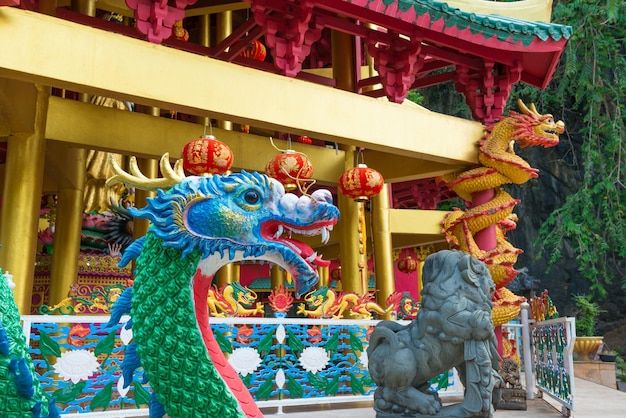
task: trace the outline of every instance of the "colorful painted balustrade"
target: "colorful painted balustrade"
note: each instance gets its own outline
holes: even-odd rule
[[[260,407],[306,404],[340,400],[347,402],[370,399],[376,388],[368,373],[366,349],[369,335],[378,321],[368,320],[342,320],[287,318],[278,313],[276,318],[213,318],[211,326],[219,345],[252,393]],[[126,347],[133,335],[121,325],[106,329],[107,316],[79,316],[35,315],[23,317],[25,331],[29,339],[33,360],[45,391],[55,397],[62,414],[76,413],[87,414],[105,411],[118,411],[115,416],[136,416],[138,412],[146,414],[151,391],[140,372],[132,376],[124,373],[122,364]],[[442,396],[462,394],[462,388],[451,372],[433,380],[432,385]],[[123,388],[124,379],[132,379],[132,383],[127,389]]]

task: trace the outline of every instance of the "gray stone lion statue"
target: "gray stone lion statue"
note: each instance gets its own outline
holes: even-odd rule
[[[502,380],[498,373],[500,357],[497,352],[497,343],[494,333],[491,298],[495,286],[485,265],[466,253],[446,250],[435,253],[426,258],[423,270],[423,286],[421,307],[416,318],[406,327],[393,321],[383,321],[376,326],[372,334],[367,352],[371,377],[378,386],[374,396],[374,407],[377,412],[377,418],[416,417],[491,417],[499,399]],[[439,396],[429,389],[429,380],[455,367],[465,388],[464,400],[460,403],[443,407]]]

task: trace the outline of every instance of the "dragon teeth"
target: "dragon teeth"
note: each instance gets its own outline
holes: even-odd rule
[[[308,257],[306,259],[309,263],[313,263],[317,257],[319,253],[315,252]]]
[[[284,231],[284,229],[282,225],[279,225],[277,230],[274,236],[274,238],[278,239],[279,238],[281,237]]]
[[[321,227],[322,242],[323,244],[327,244],[330,238],[330,233],[328,228],[326,227],[322,228]]]

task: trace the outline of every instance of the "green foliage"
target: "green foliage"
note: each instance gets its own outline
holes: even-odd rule
[[[106,411],[111,401],[112,397],[112,392],[113,382],[110,382],[96,394],[90,404],[90,410],[93,411],[98,410],[96,409],[101,408]]]
[[[86,381],[80,381],[75,384],[70,381],[64,387],[53,392],[52,397],[56,399],[56,402],[61,403],[68,404],[77,398],[83,391],[86,385]]]
[[[619,352],[616,358],[616,364],[617,380],[621,381],[626,382],[626,363],[624,359],[620,353]]]
[[[300,340],[291,330],[287,329],[287,334],[288,336],[287,341],[290,348],[294,354],[296,354],[301,353],[304,349],[302,342]]]
[[[213,332],[216,340],[222,352],[226,353],[231,354],[233,351],[231,343],[220,331],[214,330]]]
[[[134,386],[133,398],[135,402],[138,409],[141,405],[149,405],[150,399],[150,393],[142,386],[140,382],[133,380],[133,388]]]
[[[419,105],[421,105],[423,101],[423,97],[415,90],[412,90],[408,92],[407,100],[408,100]]]
[[[595,331],[599,315],[602,311],[597,303],[592,301],[592,295],[576,295],[573,297],[577,308],[576,319],[576,329],[578,336],[590,337],[595,335]]]
[[[626,290],[625,260],[626,256],[626,221],[624,217],[626,205],[626,151],[625,147],[626,101],[626,53],[623,41],[626,36],[626,3],[619,0],[600,2],[593,0],[558,0],[554,3],[553,22],[572,26],[574,30],[551,84],[543,91],[529,88],[519,89],[517,94],[527,97],[545,112],[562,112],[568,129],[566,134],[572,143],[580,144],[580,188],[575,194],[568,196],[564,204],[552,213],[541,227],[535,244],[541,257],[546,258],[550,267],[560,260],[571,246],[580,274],[588,280],[593,297],[601,300],[606,297],[616,273],[621,279],[619,285]]]

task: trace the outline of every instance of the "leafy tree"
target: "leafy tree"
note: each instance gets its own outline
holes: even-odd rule
[[[619,285],[626,291],[626,172],[625,125],[626,115],[626,4],[623,0],[554,0],[552,22],[572,26],[573,32],[549,86],[542,91],[519,83],[510,96],[510,101],[522,96],[526,103],[536,102],[538,108],[550,111],[566,122],[567,131],[563,138],[572,146],[566,157],[574,168],[574,179],[568,179],[568,183],[578,183],[577,192],[570,194],[562,206],[553,211],[540,228],[534,245],[539,258],[546,259],[548,266],[563,265],[564,260],[575,262],[580,275],[589,281],[589,289],[597,300],[605,298],[616,275],[621,278]],[[456,92],[451,82],[418,91],[419,97],[429,109],[448,114],[468,118],[472,118],[462,96]]]
[[[621,279],[620,286],[626,290],[626,222],[624,217],[626,208],[626,154],[624,129],[626,118],[626,51],[624,41],[626,34],[626,3],[620,0],[608,0],[601,2],[594,0],[555,0],[552,22],[572,26],[574,30],[550,86],[542,91],[526,87],[518,89],[512,96],[525,95],[545,109],[562,109],[572,142],[580,144],[579,170],[581,177],[579,191],[568,196],[563,206],[553,211],[541,227],[535,244],[539,250],[539,257],[546,257],[549,265],[553,265],[564,256],[563,251],[568,246],[573,249],[580,274],[590,281],[590,289],[597,298],[604,299],[617,273]]]

